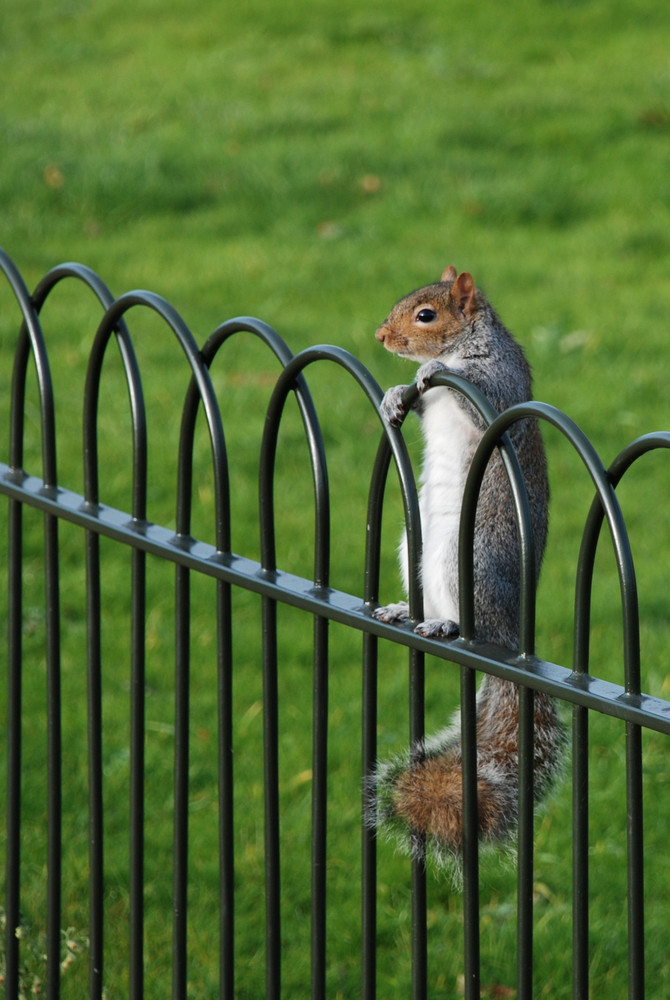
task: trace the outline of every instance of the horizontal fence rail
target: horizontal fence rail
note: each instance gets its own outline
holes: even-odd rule
[[[169,966],[173,998],[204,995],[192,982],[195,964],[204,961],[190,930],[198,904],[190,876],[195,854],[192,826],[195,673],[193,599],[195,581],[210,580],[215,588],[212,698],[216,708],[216,906],[218,922],[215,993],[219,997],[249,996],[245,956],[238,952],[243,922],[262,929],[255,947],[263,956],[265,997],[286,996],[287,910],[282,748],[287,735],[281,711],[283,680],[279,615],[288,606],[312,622],[310,786],[309,854],[309,972],[301,996],[341,996],[332,981],[342,957],[328,928],[334,897],[329,880],[332,680],[331,624],[361,636],[359,753],[361,773],[350,794],[356,801],[379,756],[381,641],[407,651],[409,739],[413,744],[425,735],[426,655],[461,669],[464,799],[475,823],[465,827],[461,940],[442,943],[462,956],[460,991],[468,1000],[491,995],[482,980],[480,860],[476,829],[476,678],[489,673],[520,686],[519,802],[516,990],[495,995],[534,997],[534,811],[532,785],[534,691],[550,695],[572,711],[572,965],[572,996],[590,996],[589,717],[618,719],[625,728],[628,997],[645,996],[644,731],[670,735],[670,702],[642,692],[639,615],[635,565],[616,489],[628,470],[646,454],[670,448],[670,433],[659,432],[636,439],[606,469],[589,440],[568,416],[546,403],[526,402],[499,415],[476,389],[455,375],[437,374],[431,382],[465,395],[488,425],[467,479],[460,533],[460,638],[450,642],[418,636],[412,624],[423,619],[420,576],[421,528],[414,472],[402,432],[381,417],[381,387],[359,361],[341,348],[319,345],[294,355],[276,332],[259,320],[243,317],[224,322],[201,346],[171,305],[153,292],[133,291],[116,298],[89,268],[68,262],[49,271],[30,294],[14,262],[0,251],[14,338],[7,460],[0,462],[0,492],[7,500],[7,645],[3,723],[6,780],[3,831],[5,874],[0,901],[5,916],[3,977],[7,998],[15,1000],[29,988],[55,999],[67,990],[64,923],[73,882],[72,853],[64,839],[68,778],[64,687],[63,532],[79,531],[85,598],[78,615],[87,632],[81,696],[85,704],[87,855],[76,863],[86,885],[88,997],[151,997],[154,964]],[[536,652],[535,564],[528,502],[516,455],[506,433],[513,424],[532,416],[565,438],[593,484],[593,502],[585,520],[576,571],[573,664],[544,661]],[[356,595],[331,587],[331,492],[326,441],[308,382],[322,371],[340,371],[378,423],[379,444],[369,475],[362,594]],[[172,677],[171,891],[165,915],[171,925],[170,944],[159,957],[148,932],[152,822],[147,714],[149,627],[153,601],[148,580],[155,562],[174,567]],[[258,559],[232,552],[232,465],[213,370],[231,339],[254,337],[279,369],[267,402],[258,460]],[[522,601],[518,651],[475,641],[473,539],[478,491],[489,459],[499,448],[510,481],[519,525]],[[125,614],[129,607],[127,789],[128,859],[119,905],[127,919],[124,981],[109,984],[111,926],[117,919],[107,859],[115,809],[108,790],[106,634],[117,627],[106,599],[105,558],[110,545],[130,558]],[[258,671],[262,694],[263,877],[255,913],[240,912],[238,821],[247,790],[240,788],[235,687],[240,672],[235,597],[242,592],[258,597],[261,608]],[[81,397],[83,489],[78,493],[59,479],[54,384],[42,317],[57,286],[81,288],[100,313],[91,336]],[[176,461],[176,506],[172,527],[150,521],[149,418],[133,326],[139,314],[150,314],[168,342],[177,344],[186,371]],[[312,483],[313,572],[308,577],[281,569],[278,558],[277,455],[289,400],[297,407]],[[35,564],[35,515],[40,516],[38,563],[44,589],[43,643],[45,807],[41,826],[30,821],[27,791],[36,759],[24,703],[31,678],[27,665],[24,595]],[[618,683],[590,674],[591,604],[598,544],[605,522],[617,566],[623,669]],[[358,993],[369,1000],[390,993],[379,985],[380,911],[379,843],[375,831],[359,821],[359,912],[349,915],[359,928]],[[383,516],[393,467],[408,536],[411,623],[391,626],[372,617],[379,600]],[[100,443],[108,356],[113,353],[125,382],[131,487],[129,510],[105,503],[108,462]],[[435,996],[426,864],[416,855],[410,863],[410,905],[394,918],[408,926],[412,998]],[[28,982],[28,948],[22,928],[26,868],[35,866],[34,839],[43,862],[44,980]],[[208,541],[193,534],[197,429],[204,420],[209,448],[213,528]],[[26,439],[38,437],[41,468],[25,468]],[[403,400],[409,407],[418,393],[412,385]]]

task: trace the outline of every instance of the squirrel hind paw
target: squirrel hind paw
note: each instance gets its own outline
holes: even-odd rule
[[[409,612],[409,605],[405,602],[399,602],[383,606],[377,607],[372,613],[374,618],[385,623],[396,623],[408,621],[410,617]]]
[[[444,638],[453,639],[457,637],[459,633],[459,628],[458,624],[451,620],[428,619],[416,626],[415,632],[420,635],[427,638]]]

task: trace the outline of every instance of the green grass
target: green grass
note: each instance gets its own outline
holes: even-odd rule
[[[607,464],[633,436],[667,426],[670,382],[666,336],[670,305],[667,265],[670,237],[668,14],[653,0],[549,0],[450,8],[438,3],[297,1],[290,5],[152,2],[4,2],[0,38],[4,88],[0,103],[0,240],[32,286],[51,265],[74,258],[96,269],[116,293],[145,286],[168,297],[201,341],[226,317],[255,314],[277,328],[294,351],[319,342],[337,343],[358,355],[384,386],[411,379],[411,368],[382,352],[372,335],[393,302],[411,288],[436,278],[448,263],[471,271],[525,347],[534,367],[536,395],[566,411],[585,429]],[[147,681],[147,998],[169,995],[171,926],[172,572],[150,561]],[[357,995],[358,914],[359,641],[332,628],[329,996]],[[235,636],[239,996],[258,997],[263,991],[261,730],[258,603],[238,594]],[[282,610],[281,687],[286,996],[306,996],[309,880],[303,869],[309,802],[311,624]],[[128,554],[105,545],[105,740],[108,985],[109,1000],[126,995],[124,960],[127,912]],[[203,580],[195,588],[192,796],[192,995],[207,998],[216,993],[216,725],[212,665],[215,640],[213,588]],[[592,721],[592,988],[594,996],[626,996],[624,733],[620,724],[604,719]],[[361,593],[367,478],[378,440],[377,420],[342,372],[320,368],[309,374],[326,436],[333,488],[333,586]],[[64,926],[86,933],[86,827],[83,683],[82,542],[66,525],[62,528],[66,801]],[[214,369],[232,462],[234,551],[257,558],[256,461],[263,412],[278,366],[250,337],[228,343]],[[650,456],[620,491],[639,567],[644,689],[664,697],[670,688],[664,498],[668,479],[665,456]],[[26,605],[24,907],[37,937],[43,928],[44,700],[40,518],[30,515]],[[586,474],[555,432],[546,431],[552,481],[551,535],[539,596],[538,650],[545,659],[570,664],[575,560],[590,493]],[[571,792],[566,780],[538,820],[536,996],[569,997]],[[134,311],[132,322],[150,407],[150,518],[174,523],[174,456],[187,373],[179,350],[152,316]],[[64,285],[50,299],[43,318],[56,386],[61,482],[81,491],[81,391],[98,309],[84,289]],[[667,743],[658,736],[645,739],[648,997],[667,997]],[[309,575],[312,527],[307,462],[294,475],[292,452],[302,448],[298,418],[290,412],[280,445],[277,497],[280,565]],[[380,995],[408,995],[408,867],[383,846],[380,855]],[[490,860],[483,870],[483,979],[488,997],[514,985],[514,876]],[[103,388],[103,500],[128,509],[130,502],[128,416],[119,362],[109,356]],[[458,897],[434,874],[429,879],[431,988],[435,995],[459,997],[461,913]],[[614,561],[605,547],[599,562],[593,617],[593,672],[622,683],[619,607]],[[402,656],[383,648],[380,748],[391,753],[406,739],[406,673]],[[5,287],[0,292],[0,411],[6,415],[17,314]],[[432,661],[428,670],[428,723],[440,726],[457,702],[456,678]],[[199,427],[195,523],[199,536],[212,539],[211,474],[206,435]],[[394,486],[387,516],[383,599],[398,595],[394,549],[401,516]],[[31,388],[26,468],[39,470],[36,395]],[[78,958],[62,982],[66,996],[82,996],[86,965]],[[419,429],[408,423],[406,434],[415,449]]]

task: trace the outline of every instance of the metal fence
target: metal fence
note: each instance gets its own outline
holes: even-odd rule
[[[191,581],[205,575],[215,585],[216,667],[211,694],[217,705],[218,955],[210,955],[220,997],[247,996],[245,962],[235,943],[245,916],[239,915],[236,836],[233,683],[235,675],[233,595],[238,588],[258,596],[262,605],[263,879],[253,919],[259,930],[266,998],[283,996],[284,913],[280,754],[278,609],[288,604],[313,620],[312,706],[310,857],[310,973],[301,996],[343,995],[328,989],[328,969],[339,960],[329,929],[328,851],[329,791],[329,623],[339,623],[362,637],[362,709],[359,736],[363,779],[377,760],[379,639],[406,649],[409,663],[409,728],[412,741],[424,735],[425,657],[427,653],[460,669],[465,794],[476,812],[475,672],[490,672],[520,685],[520,784],[516,921],[517,982],[505,996],[533,997],[534,931],[533,699],[536,691],[546,692],[570,706],[572,713],[573,956],[566,968],[576,998],[589,996],[589,717],[594,711],[621,720],[626,730],[628,996],[645,996],[645,911],[642,779],[642,731],[670,732],[670,703],[641,693],[637,590],[633,559],[615,488],[628,468],[647,451],[670,446],[670,435],[660,433],[637,439],[606,471],[589,441],[567,416],[542,402],[523,404],[493,420],[479,451],[462,525],[461,638],[451,643],[422,638],[408,628],[380,623],[371,616],[378,603],[383,510],[389,469],[397,469],[413,565],[417,564],[422,540],[411,460],[400,431],[380,423],[380,441],[369,483],[363,594],[352,595],[330,587],[330,495],[325,443],[306,378],[317,366],[337,365],[377,415],[382,390],[359,360],[338,347],[315,346],[294,356],[279,335],[258,319],[234,319],[219,326],[202,347],[167,301],[148,291],[114,297],[93,271],[74,263],[52,269],[30,294],[15,264],[3,252],[0,264],[15,300],[17,333],[11,389],[8,461],[0,463],[0,492],[6,498],[8,533],[6,585],[8,595],[6,725],[6,803],[2,825],[5,856],[5,992],[13,1000],[21,994],[26,942],[20,936],[27,824],[23,791],[30,774],[24,751],[29,728],[24,709],[25,578],[27,571],[24,520],[32,509],[40,513],[42,549],[38,572],[45,588],[43,620],[46,703],[46,811],[37,834],[44,841],[45,980],[33,988],[53,999],[68,987],[63,972],[63,913],[72,879],[63,869],[64,754],[61,655],[63,624],[59,529],[72,524],[80,532],[85,579],[86,664],[80,682],[86,709],[88,858],[81,859],[88,917],[88,996],[150,997],[155,953],[149,957],[145,923],[147,843],[146,674],[148,598],[147,559],[174,566],[174,704],[171,911],[171,944],[161,961],[170,965],[173,997],[202,996],[191,984],[192,951],[187,926],[196,906],[189,885],[191,756],[194,729],[191,674]],[[566,437],[590,474],[595,497],[584,529],[577,572],[572,666],[544,662],[535,655],[535,593],[524,588],[518,653],[474,643],[471,557],[477,474],[496,445],[507,452],[517,495],[523,553],[531,552],[523,492],[504,432],[513,422],[531,413]],[[129,856],[125,896],[127,982],[123,991],[108,984],[110,905],[106,872],[107,818],[117,807],[106,791],[103,634],[107,611],[101,543],[105,538],[131,554],[130,601],[128,794]],[[232,552],[230,480],[223,419],[209,370],[223,343],[241,332],[257,337],[282,367],[267,406],[259,459],[259,561]],[[129,323],[140,310],[150,310],[180,346],[191,377],[181,411],[175,523],[169,528],[148,521],[147,424],[142,379]],[[58,478],[53,384],[40,314],[54,288],[64,282],[86,287],[100,305],[100,322],[90,342],[83,398],[83,492],[74,492]],[[277,566],[274,499],[277,446],[288,398],[295,395],[309,453],[314,499],[313,574],[307,579]],[[101,501],[100,481],[108,471],[98,452],[103,364],[111,341],[117,344],[128,395],[132,465],[132,509],[120,510]],[[622,613],[624,674],[620,685],[590,675],[590,614],[595,555],[603,520],[607,522],[618,569]],[[360,885],[360,910],[350,920],[360,925],[359,992],[364,999],[399,994],[378,986],[378,851],[376,834],[360,823],[360,870],[347,875]],[[463,939],[448,944],[462,956],[462,994],[471,1000],[480,996],[480,863],[475,823],[464,832],[462,912]],[[396,914],[407,926],[412,998],[432,997],[426,870],[419,858],[412,865],[409,912]],[[215,537],[211,544],[193,536],[194,442],[197,414],[204,414],[211,456]],[[36,412],[42,468],[24,468],[27,400],[33,377],[38,387]],[[412,618],[421,620],[421,593],[417,583],[409,596]],[[468,394],[474,391],[457,378],[441,375],[434,380]],[[360,780],[350,788],[360,804]]]

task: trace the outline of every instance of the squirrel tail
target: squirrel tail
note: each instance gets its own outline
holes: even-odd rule
[[[461,853],[463,812],[460,725],[456,719],[451,726],[413,748],[409,754],[378,764],[368,783],[366,820],[369,825],[397,840],[403,849],[415,856],[422,856],[424,848],[440,867],[458,867]],[[477,697],[477,779],[480,840],[484,843],[504,845],[516,827],[518,818],[518,737],[519,701],[517,685],[489,675],[484,680]],[[535,692],[534,794],[536,803],[540,801],[561,769],[565,755],[566,735],[553,702],[546,694]]]

